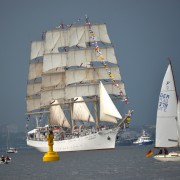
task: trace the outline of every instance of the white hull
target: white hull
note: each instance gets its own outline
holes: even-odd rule
[[[90,150],[107,149],[111,149],[115,148],[115,144],[116,138],[119,128],[113,128],[115,129],[110,129],[104,130],[94,133],[84,136],[77,137],[70,139],[55,141],[54,142],[53,150],[56,152],[77,151]],[[48,150],[48,145],[47,141],[40,141],[27,139],[27,145],[31,146],[35,148],[41,152],[47,152]]]
[[[17,149],[10,147],[12,148],[10,148],[5,152],[10,153],[18,153]]]
[[[18,153],[18,151],[7,150],[7,153]]]
[[[167,155],[162,155],[164,154],[159,155],[155,155],[154,158],[157,160],[166,162],[167,161],[175,161],[173,162],[178,161],[180,161],[180,152],[171,152]]]

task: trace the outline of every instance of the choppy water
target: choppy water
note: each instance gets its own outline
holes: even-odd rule
[[[180,162],[160,162],[155,160],[151,157],[146,159],[145,155],[150,148],[150,146],[143,147],[129,146],[119,146],[114,150],[91,151],[75,152],[67,152],[59,153],[61,159],[57,162],[52,162],[46,163],[42,162],[43,153],[41,153],[35,150],[19,150],[19,154],[9,154],[12,158],[12,163],[5,165],[0,165],[0,179],[3,180],[65,180],[132,180],[130,179],[139,180],[180,180]]]

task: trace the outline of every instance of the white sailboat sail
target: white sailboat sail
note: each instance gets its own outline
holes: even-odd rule
[[[70,125],[66,117],[65,116],[65,115],[59,104],[60,103],[56,100],[53,100],[55,101],[51,104],[54,105],[50,107],[50,118],[49,116],[50,125],[61,125],[59,126],[70,128]]]
[[[178,97],[177,113],[177,129],[178,143],[179,148],[180,146],[180,101]]]
[[[80,120],[90,122],[95,122],[95,121],[88,108],[85,102],[81,102],[77,103],[74,103],[73,108],[73,120]],[[85,100],[81,97],[77,97],[73,99],[77,100],[76,101],[76,102],[80,101],[84,101]]]
[[[177,146],[177,126],[176,122],[177,114],[177,100],[175,86],[174,81],[171,64],[169,64],[165,75],[163,81],[159,98],[157,114],[156,129],[156,137],[155,146],[158,147],[173,147]]]
[[[100,88],[99,86],[100,90],[100,120],[102,121],[106,121],[110,122],[117,123],[116,117],[117,118],[122,119],[122,117],[120,113],[118,111],[108,94],[101,81],[100,83]]]

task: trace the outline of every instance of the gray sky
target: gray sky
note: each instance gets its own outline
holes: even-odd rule
[[[30,49],[31,41],[36,40],[40,40],[42,32],[55,27],[62,22],[67,23],[71,23],[87,14],[92,22],[106,22],[109,35],[115,48],[116,57],[117,57],[122,77],[124,81],[127,94],[129,96],[130,106],[135,110],[131,126],[155,125],[157,103],[163,77],[165,73],[168,63],[167,58],[171,57],[178,93],[180,94],[180,63],[180,0],[13,0],[1,0],[0,7],[0,79],[1,86],[0,91],[0,98],[1,102],[0,109],[0,124],[7,124],[18,125],[21,130],[25,129],[26,120],[25,119],[25,113],[26,105],[25,100],[29,58],[30,58]]]

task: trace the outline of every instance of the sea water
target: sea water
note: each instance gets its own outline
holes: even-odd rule
[[[93,151],[71,152],[63,152],[59,153],[60,157],[60,161],[52,162],[41,162],[44,154],[34,150],[22,150],[20,148],[18,154],[8,154],[12,159],[12,163],[0,165],[0,180],[65,180],[180,180],[180,162],[161,162],[154,159],[153,156],[148,158],[145,157],[146,153],[151,149],[154,149],[150,146],[118,146],[113,150],[101,150]]]

